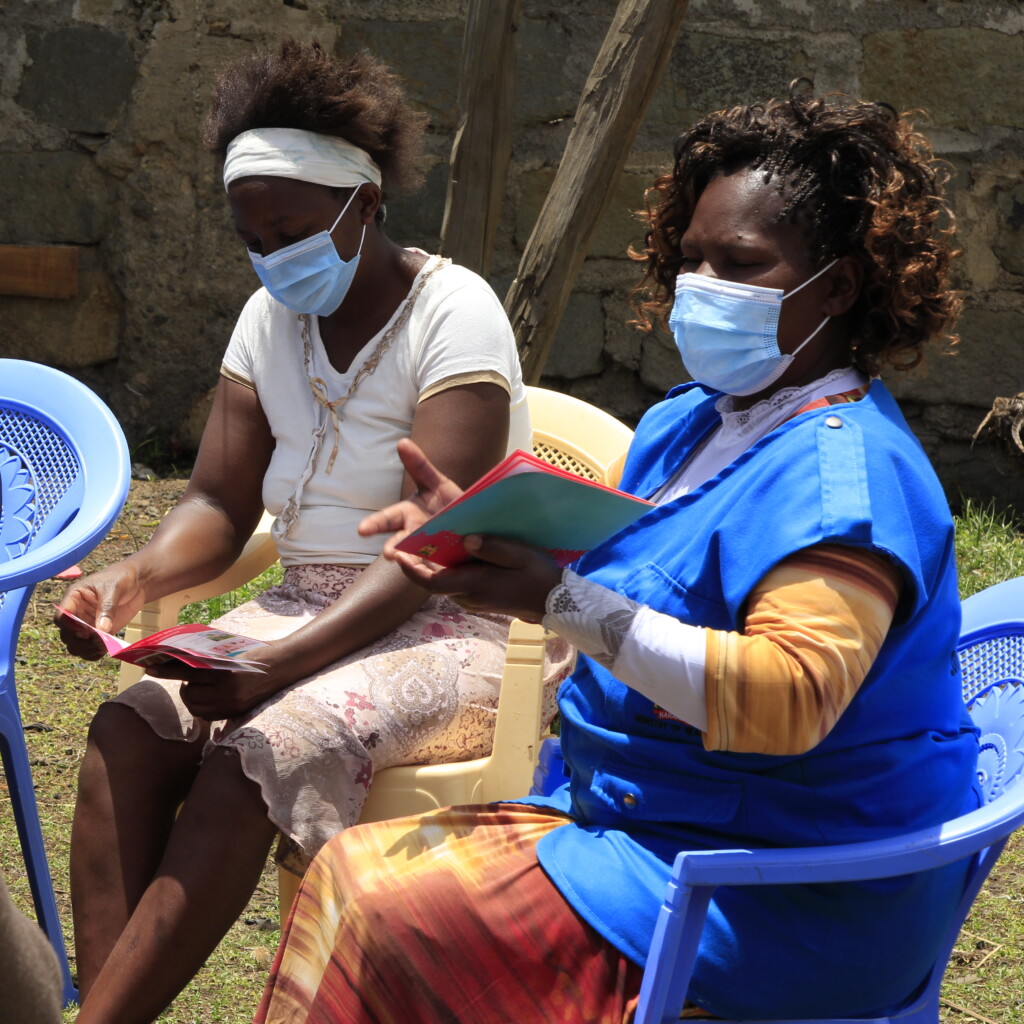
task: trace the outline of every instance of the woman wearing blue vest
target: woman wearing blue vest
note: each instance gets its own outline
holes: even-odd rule
[[[963,711],[955,646],[960,622],[950,514],[934,472],[878,374],[917,365],[924,347],[951,327],[960,305],[947,286],[952,251],[939,224],[945,213],[928,143],[887,106],[840,97],[810,99],[794,86],[787,100],[713,113],[677,140],[674,167],[648,191],[639,318],[667,322],[693,381],[675,389],[639,423],[621,486],[658,506],[563,573],[535,549],[495,538],[474,538],[475,564],[447,571],[386,548],[415,582],[477,611],[503,611],[543,623],[578,646],[579,665],[559,694],[567,783],[551,796],[351,829],[324,848],[307,877],[257,1019],[279,1024],[326,1019],[391,1024],[415,1009],[421,1022],[629,1021],[635,1007],[642,968],[674,856],[681,849],[816,845],[875,839],[941,822],[979,805],[973,781],[978,739]],[[885,1014],[922,981],[964,877],[955,865],[925,874],[854,884],[717,890],[689,994],[692,1016],[800,1017]],[[460,492],[404,441],[402,459],[419,486],[418,497],[364,520],[364,532],[406,531]]]

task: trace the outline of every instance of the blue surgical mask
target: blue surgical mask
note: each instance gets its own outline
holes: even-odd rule
[[[782,301],[812,282],[838,261],[834,260],[800,285],[785,295],[782,290],[724,281],[693,273],[683,273],[677,278],[675,300],[668,322],[685,367],[694,380],[712,389],[736,396],[746,396],[760,392],[776,381],[792,363],[797,353],[820,332],[830,318],[826,317],[810,335],[790,354],[781,354],[778,343],[777,330]]]
[[[338,309],[347,294],[358,266],[366,228],[364,223],[358,253],[349,261],[342,260],[330,235],[358,193],[355,189],[331,228],[280,249],[265,257],[249,251],[250,260],[263,285],[273,297],[294,312],[326,316]]]

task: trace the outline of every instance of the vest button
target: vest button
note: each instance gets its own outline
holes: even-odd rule
[[[631,809],[635,808],[638,802],[637,797],[631,793],[627,793],[622,799],[625,806]]]
[[[825,425],[831,428],[839,428],[843,426],[843,422],[840,417],[832,415],[834,416],[828,416],[825,420]]]

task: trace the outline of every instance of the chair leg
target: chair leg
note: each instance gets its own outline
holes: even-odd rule
[[[56,905],[48,861],[45,851],[27,750],[24,744],[20,716],[14,721],[0,709],[0,749],[34,905],[39,923],[54,949],[61,967],[64,1005],[77,1001],[77,991],[72,980],[64,936]]]
[[[301,878],[279,865],[278,870],[278,880],[280,927],[283,931],[286,924],[301,882]]]

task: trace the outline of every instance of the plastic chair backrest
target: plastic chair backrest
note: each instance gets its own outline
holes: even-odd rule
[[[554,465],[583,477],[611,486],[618,486],[626,453],[632,438],[632,430],[620,421],[597,407],[563,393],[528,385],[526,389],[533,431],[533,451],[536,456]]]
[[[34,796],[30,766],[18,704],[14,672],[17,639],[24,613],[35,584],[72,566],[101,540],[122,509],[130,481],[130,462],[124,435],[110,411],[92,391],[65,373],[38,363],[0,358],[0,749],[38,921],[55,949],[62,966],[65,1002],[75,998]]]
[[[962,692],[966,710],[979,730],[978,780],[986,806],[1007,795],[1012,788],[1018,803],[1022,798],[1024,771],[1024,578],[1016,578],[986,589],[962,602],[961,634],[957,649],[962,675]],[[901,1020],[912,1022],[937,1019],[941,988],[946,967],[973,902],[999,857],[1013,829],[1009,829],[973,854],[961,901],[948,926],[941,952],[918,994],[906,1004]]]
[[[941,983],[949,958],[975,898],[1009,837],[1024,819],[1024,583],[1024,576],[995,586],[962,602],[963,620],[957,651],[962,665],[964,704],[980,732],[978,774],[986,805],[939,827],[875,842],[799,850],[715,851],[679,855],[650,951],[636,1024],[657,1024],[677,1020],[695,960],[708,903],[717,885],[809,883],[887,877],[971,858],[961,902],[950,920],[937,957],[928,975],[900,1009],[887,1016],[870,1018],[817,1018],[807,1024],[938,1024]],[[789,1021],[765,1020],[762,1024],[797,1024]]]

